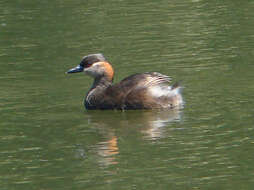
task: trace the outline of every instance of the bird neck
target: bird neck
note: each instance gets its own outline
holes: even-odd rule
[[[93,86],[92,84],[91,90],[97,87],[106,88],[112,84],[112,80],[110,79],[106,76],[98,76],[94,79]]]
[[[106,77],[96,77],[94,80],[92,87],[91,87],[86,96],[84,104],[87,109],[94,109],[98,103],[99,102],[102,100],[103,96],[103,95],[108,87],[112,85],[112,81],[108,80],[108,78]]]

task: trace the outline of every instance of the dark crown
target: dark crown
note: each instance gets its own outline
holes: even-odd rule
[[[106,61],[105,56],[104,58],[103,54],[99,53],[100,54],[91,54],[84,57],[83,58],[80,64],[80,65],[84,67],[91,66],[93,63]]]

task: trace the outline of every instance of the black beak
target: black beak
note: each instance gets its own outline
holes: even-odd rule
[[[67,74],[72,73],[83,72],[84,68],[83,66],[79,65],[77,67],[73,68],[66,72]]]

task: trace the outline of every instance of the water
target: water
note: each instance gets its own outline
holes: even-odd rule
[[[207,189],[254,189],[253,163],[253,109],[254,79],[253,70],[254,24],[254,3],[250,1],[208,1],[204,0],[140,1],[67,1],[0,1],[0,119],[0,182],[1,190],[52,189]],[[167,111],[85,111],[81,103],[93,80],[82,74],[68,75],[64,72],[78,64],[83,55],[102,52],[112,64],[116,71],[115,82],[136,72],[155,71],[172,76],[175,81],[180,80],[184,87],[184,95],[185,105],[183,109]]]

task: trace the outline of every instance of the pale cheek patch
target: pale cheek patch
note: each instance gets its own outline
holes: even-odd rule
[[[84,72],[84,73],[89,75],[93,77],[96,77],[96,72],[97,74],[96,70],[93,69],[92,66],[90,67],[85,69]]]
[[[84,72],[89,75],[93,77],[101,76],[103,75],[107,76],[108,79],[111,80],[113,79],[114,71],[111,65],[107,62],[99,62],[95,63],[91,66],[85,69]]]
[[[93,77],[98,77],[96,76],[101,75],[102,71],[102,70],[99,64],[98,63],[94,63],[93,65],[85,69],[84,72],[89,75]]]

